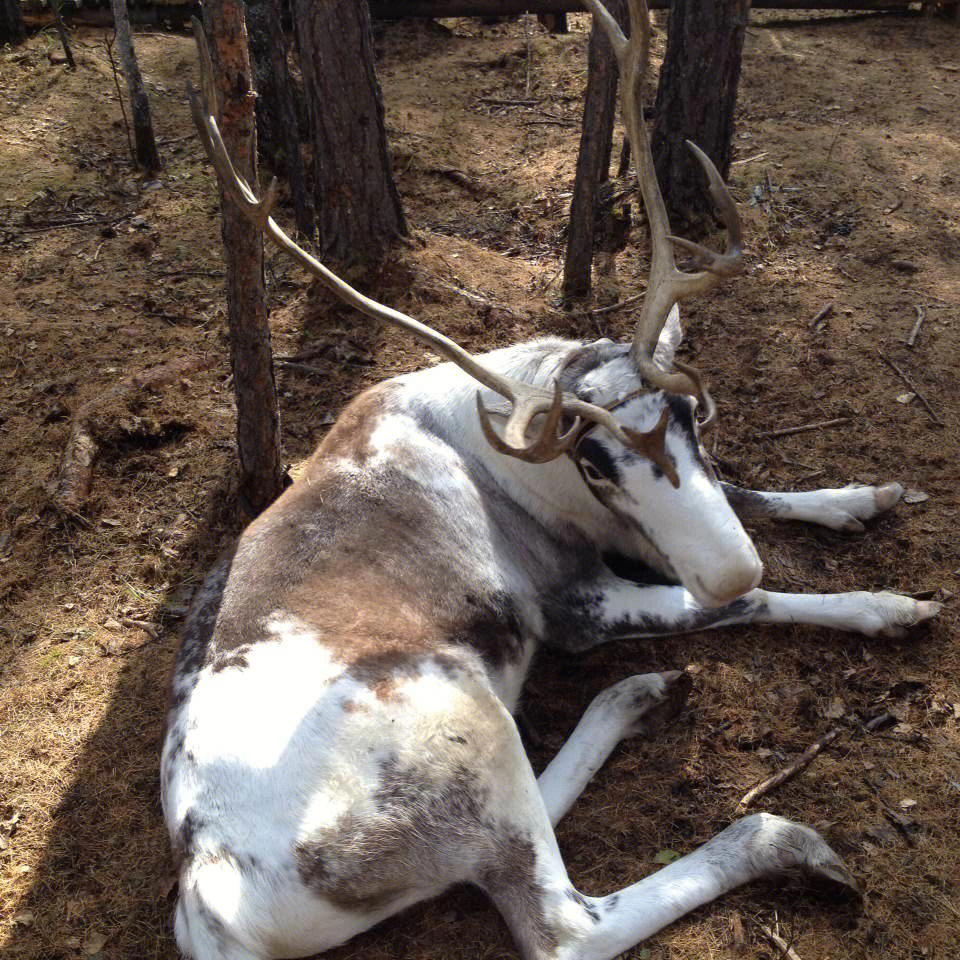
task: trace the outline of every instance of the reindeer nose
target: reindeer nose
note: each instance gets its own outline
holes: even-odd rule
[[[752,543],[749,543],[749,550],[743,551],[743,555],[719,565],[712,573],[695,576],[691,591],[702,605],[708,608],[719,608],[728,605],[758,586],[762,578],[763,565]]]

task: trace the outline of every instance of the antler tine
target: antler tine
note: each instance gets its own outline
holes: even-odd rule
[[[740,221],[735,206],[719,173],[704,152],[688,141],[708,177],[710,192],[728,232],[727,250],[719,254],[703,246],[672,235],[664,202],[656,177],[648,133],[642,116],[641,97],[642,76],[646,69],[649,38],[649,17],[645,0],[628,0],[631,28],[629,42],[600,0],[584,0],[605,30],[616,55],[623,79],[621,86],[621,109],[637,168],[638,180],[651,232],[651,267],[647,292],[634,335],[632,356],[643,376],[654,386],[670,392],[690,394],[699,398],[702,407],[708,411],[704,426],[713,420],[713,402],[698,375],[691,375],[691,368],[675,362],[676,372],[664,372],[652,359],[653,351],[671,309],[678,301],[711,288],[722,277],[741,272],[742,262]],[[676,266],[672,244],[676,244],[693,254],[700,269],[692,274],[681,271]]]

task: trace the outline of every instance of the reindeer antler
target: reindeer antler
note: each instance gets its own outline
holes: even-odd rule
[[[674,360],[675,372],[665,372],[653,360],[653,351],[673,305],[692,295],[706,291],[722,278],[742,272],[741,227],[736,207],[719,172],[704,152],[688,140],[688,144],[707,175],[710,192],[728,233],[727,248],[723,254],[671,234],[666,210],[655,172],[648,134],[642,113],[642,83],[648,60],[649,36],[649,16],[645,0],[628,0],[631,36],[629,41],[616,21],[599,0],[584,1],[603,28],[614,51],[621,73],[621,110],[637,168],[637,175],[651,233],[651,261],[649,282],[634,337],[631,355],[641,373],[649,383],[668,392],[689,394],[697,397],[706,412],[700,426],[707,428],[715,418],[714,403],[696,371],[688,365]],[[672,243],[693,254],[699,270],[693,273],[681,271],[676,267]]]
[[[343,301],[366,315],[402,328],[455,364],[476,380],[509,401],[512,408],[505,427],[503,439],[495,432],[478,393],[477,402],[482,431],[492,446],[500,452],[528,462],[541,463],[555,459],[569,449],[577,438],[583,420],[601,425],[625,445],[646,453],[648,433],[626,432],[607,409],[563,393],[557,380],[552,389],[528,385],[489,370],[453,340],[408,315],[368,298],[341,279],[296,243],[280,228],[271,215],[277,196],[277,182],[274,178],[261,200],[232,164],[211,108],[215,101],[210,54],[201,25],[194,17],[193,26],[200,53],[201,94],[188,84],[188,92],[193,118],[202,142],[224,190],[253,224],[319,279]],[[538,436],[527,443],[527,432],[534,418],[542,414],[547,415]],[[573,420],[572,427],[561,433],[561,422],[564,417]],[[651,458],[663,467],[670,465],[663,454]]]

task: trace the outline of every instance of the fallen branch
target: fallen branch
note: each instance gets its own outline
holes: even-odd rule
[[[922,305],[916,303],[915,310],[917,314],[917,318],[906,340],[906,344],[909,348],[913,348],[925,318],[924,311]]]
[[[889,723],[897,720],[896,716],[888,711],[883,711],[864,725],[865,731],[873,732]]]
[[[484,97],[479,97],[478,102],[490,105],[507,107],[511,106],[532,108],[540,105],[541,101],[534,100],[503,99]]]
[[[880,348],[876,348],[879,356],[897,375],[906,386],[915,394],[927,411],[933,421],[939,426],[943,427],[945,424],[936,413],[926,398],[895,362],[888,357],[884,353]]]
[[[763,934],[777,949],[781,951],[780,956],[789,960],[800,960],[799,955],[795,952],[790,944],[766,925],[760,924],[758,926]]]
[[[450,282],[441,280],[440,282],[443,286],[476,305],[489,309],[494,309],[503,311],[514,317],[519,317],[520,315],[517,311],[506,305],[494,302],[481,295]]]
[[[544,116],[542,119],[530,119],[522,121],[522,125],[546,125],[575,126],[579,125],[579,121],[565,118]]]
[[[48,485],[47,491],[54,506],[65,515],[76,516],[81,505],[89,495],[92,485],[93,468],[100,451],[98,416],[105,404],[120,401],[128,404],[137,395],[148,390],[154,390],[178,378],[213,366],[217,362],[213,354],[182,359],[158,366],[123,380],[116,386],[81,405],[75,415],[69,439],[55,476]]]
[[[808,766],[824,748],[832,742],[842,732],[842,728],[835,727],[811,744],[800,756],[776,773],[762,781],[750,790],[743,796],[738,805],[742,810],[749,807],[757,800],[789,780]]]
[[[607,306],[592,309],[588,311],[589,315],[596,317],[617,311],[633,305],[641,301],[645,297],[645,293],[641,293],[627,298]]]
[[[278,358],[274,358],[275,363],[292,372],[320,379],[328,379],[330,375],[329,370],[325,370],[302,363]]]
[[[847,424],[853,419],[849,417],[842,417],[833,419],[806,424],[794,427],[787,427],[758,433],[754,436],[758,439],[765,439],[776,438],[819,429],[826,429]]]
[[[808,328],[812,331],[817,332],[833,310],[833,303],[828,303],[812,317],[808,324]]]
[[[742,165],[765,159],[768,155],[766,151],[764,151],[750,157],[729,162],[729,166]]]
[[[474,180],[462,171],[455,168],[439,167],[427,168],[427,172],[433,174],[443,177],[447,179],[475,195],[484,195],[488,192],[482,184]]]

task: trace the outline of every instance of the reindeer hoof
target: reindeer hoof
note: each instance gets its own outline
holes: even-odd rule
[[[587,714],[596,714],[603,718],[601,722],[615,724],[621,728],[623,737],[640,734],[651,735],[661,728],[680,711],[693,685],[689,675],[681,671],[665,672],[631,676],[600,693],[590,704]]]
[[[834,885],[859,898],[863,895],[860,887],[842,860],[816,831],[809,827],[772,814],[762,813],[749,816],[727,829],[736,836],[746,833],[749,838],[747,842],[753,850],[757,862],[764,865],[762,872],[772,875],[799,871],[811,878]]]
[[[904,488],[899,483],[891,482],[874,488],[874,499],[876,507],[876,512],[880,513],[890,509],[900,500],[904,492]]]

